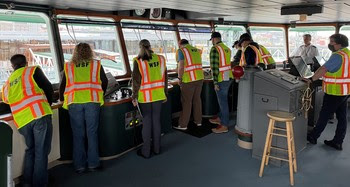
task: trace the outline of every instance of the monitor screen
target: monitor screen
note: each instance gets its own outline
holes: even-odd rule
[[[290,57],[290,60],[295,67],[298,72],[300,76],[300,77],[307,78],[311,77],[313,74],[308,66],[305,61],[305,60],[307,61],[311,60],[304,57],[297,56],[293,57]]]
[[[317,63],[321,66],[325,64],[326,62],[326,60],[321,56],[315,56],[313,59],[314,62]]]

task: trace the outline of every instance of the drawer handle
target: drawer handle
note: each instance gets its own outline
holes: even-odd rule
[[[262,102],[267,103],[269,102],[269,99],[267,99],[261,98]]]

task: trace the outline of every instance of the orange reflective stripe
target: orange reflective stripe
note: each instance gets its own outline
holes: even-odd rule
[[[263,50],[261,49],[263,48],[259,48],[260,53],[261,51],[262,58],[264,62],[264,64],[268,64],[268,58],[272,55],[269,55],[265,54]]]
[[[76,83],[76,84],[66,87],[65,92],[70,92],[76,90],[82,90],[86,89],[86,90],[90,89],[95,90],[102,90],[101,85],[97,83]]]
[[[216,46],[217,50],[218,50],[219,54],[220,63],[219,66],[225,66],[226,64],[226,58],[223,48],[220,46]]]
[[[341,51],[339,52],[344,59],[343,71],[343,75],[341,76],[345,77],[348,77],[349,73],[348,70],[349,72],[349,57],[345,52]]]
[[[72,63],[66,63],[66,68],[68,72],[68,84],[66,85],[70,86],[68,85],[73,85],[74,81],[74,75],[73,77],[74,73],[74,64]]]
[[[153,89],[157,87],[164,86],[165,84],[163,80],[159,81],[151,83],[145,84],[140,86],[140,90],[151,89]]]
[[[24,69],[24,73],[22,77],[22,87],[24,91],[24,95],[27,96],[29,96],[34,95],[35,91],[34,88],[34,84],[32,78],[33,73],[35,69],[35,67],[27,67]]]
[[[14,103],[11,104],[11,108],[12,112],[17,112],[15,111],[21,110],[26,107],[36,102],[41,101],[47,101],[46,97],[43,95],[35,95],[37,96],[33,96],[26,98],[25,98],[18,102]]]

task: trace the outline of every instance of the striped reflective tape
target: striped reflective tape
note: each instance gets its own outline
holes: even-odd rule
[[[140,89],[141,90],[149,89],[154,88],[160,87],[165,85],[164,81],[160,82],[159,82],[147,84],[141,86]]]

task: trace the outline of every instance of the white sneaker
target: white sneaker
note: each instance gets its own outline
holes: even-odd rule
[[[202,126],[202,124],[200,123],[195,125],[198,127]]]
[[[174,129],[181,130],[187,130],[187,127],[182,127],[178,125],[179,126],[173,126]]]

